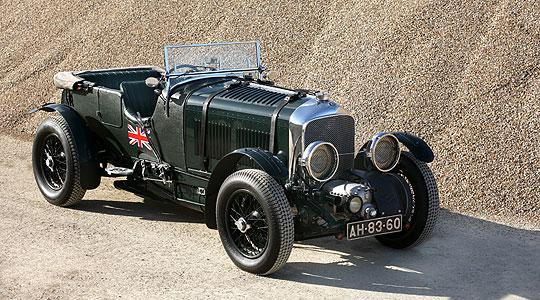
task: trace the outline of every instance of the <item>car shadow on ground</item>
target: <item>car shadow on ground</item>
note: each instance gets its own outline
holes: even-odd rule
[[[200,212],[170,203],[145,198],[141,201],[86,200],[82,201],[72,209],[96,213],[136,217],[145,220],[190,223],[204,223],[204,215]]]
[[[442,210],[437,229],[433,237],[419,247],[406,250],[390,249],[381,245],[373,238],[355,241],[339,241],[333,238],[324,238],[296,243],[292,258],[282,271],[272,275],[276,279],[318,285],[322,285],[348,289],[411,295],[440,296],[456,299],[500,299],[508,295],[515,295],[531,299],[540,299],[540,231],[523,230]],[[294,251],[304,251],[301,261],[295,261]]]
[[[515,295],[531,299],[540,298],[540,231],[519,229],[447,211],[441,210],[440,218],[432,238],[418,247],[405,250],[396,250],[382,246],[373,238],[354,241],[340,241],[330,237],[304,241],[295,243],[291,258],[282,270],[272,275],[273,280],[280,280],[347,289],[409,295],[438,296],[460,299],[501,299],[508,295]],[[85,200],[73,208],[78,210],[106,214],[136,217],[146,220],[174,222],[204,223],[204,214],[180,206],[148,199],[142,201]]]

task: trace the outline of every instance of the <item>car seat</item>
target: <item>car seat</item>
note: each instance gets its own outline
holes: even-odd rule
[[[124,100],[124,105],[127,112],[132,116],[137,116],[139,112],[142,119],[152,117],[157,101],[158,95],[154,94],[154,89],[147,86],[144,81],[125,81],[120,84],[120,89],[123,94]]]

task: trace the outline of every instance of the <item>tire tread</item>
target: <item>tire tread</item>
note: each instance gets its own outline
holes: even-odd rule
[[[433,232],[438,219],[440,202],[439,201],[439,194],[438,189],[435,178],[432,171],[426,163],[415,158],[413,154],[405,151],[401,154],[406,156],[417,166],[421,173],[425,182],[428,195],[428,211],[427,220],[424,228],[421,234],[416,241],[408,247],[413,247],[419,245],[429,237]]]
[[[255,169],[243,169],[232,174],[225,180],[224,185],[229,181],[240,179],[260,188],[263,195],[269,206],[276,212],[277,221],[279,225],[280,235],[280,245],[278,257],[270,269],[259,275],[269,275],[281,269],[286,263],[292,251],[294,240],[294,222],[289,202],[284,192],[283,188],[277,181],[264,171]]]
[[[50,117],[57,125],[59,125],[66,137],[73,165],[73,183],[72,188],[66,201],[59,206],[66,207],[73,206],[81,201],[87,191],[81,187],[80,180],[80,169],[77,150],[75,144],[73,135],[69,126],[65,119],[58,113],[57,113]]]

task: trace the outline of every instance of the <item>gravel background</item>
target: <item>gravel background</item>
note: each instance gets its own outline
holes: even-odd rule
[[[273,71],[273,78],[281,85],[329,90],[334,97],[353,113],[357,121],[358,144],[379,130],[407,130],[423,136],[435,149],[437,160],[432,166],[438,179],[443,206],[458,211],[504,217],[508,215],[538,221],[540,214],[540,160],[539,112],[540,78],[540,1],[286,1],[262,4],[251,1],[190,1],[83,1],[22,0],[0,2],[0,107],[4,112],[0,117],[1,131],[24,135],[32,133],[42,116],[26,116],[25,111],[42,103],[56,100],[58,96],[50,81],[54,73],[63,70],[148,64],[162,65],[162,48],[163,44],[261,39],[264,63]]]

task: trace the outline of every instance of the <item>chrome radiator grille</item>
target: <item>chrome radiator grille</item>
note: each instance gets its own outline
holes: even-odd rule
[[[340,157],[340,163],[336,175],[340,174],[344,171],[353,167],[354,161],[355,130],[354,119],[348,115],[335,115],[317,119],[311,121],[305,126],[303,140],[304,148],[308,146],[311,143],[317,141],[322,141],[332,143],[336,148]]]
[[[305,128],[304,135],[304,147],[315,141],[323,141],[331,143],[334,145],[340,154],[354,153],[354,141],[355,135],[354,120],[351,116],[345,115],[336,115],[333,116],[316,119],[308,123]]]

